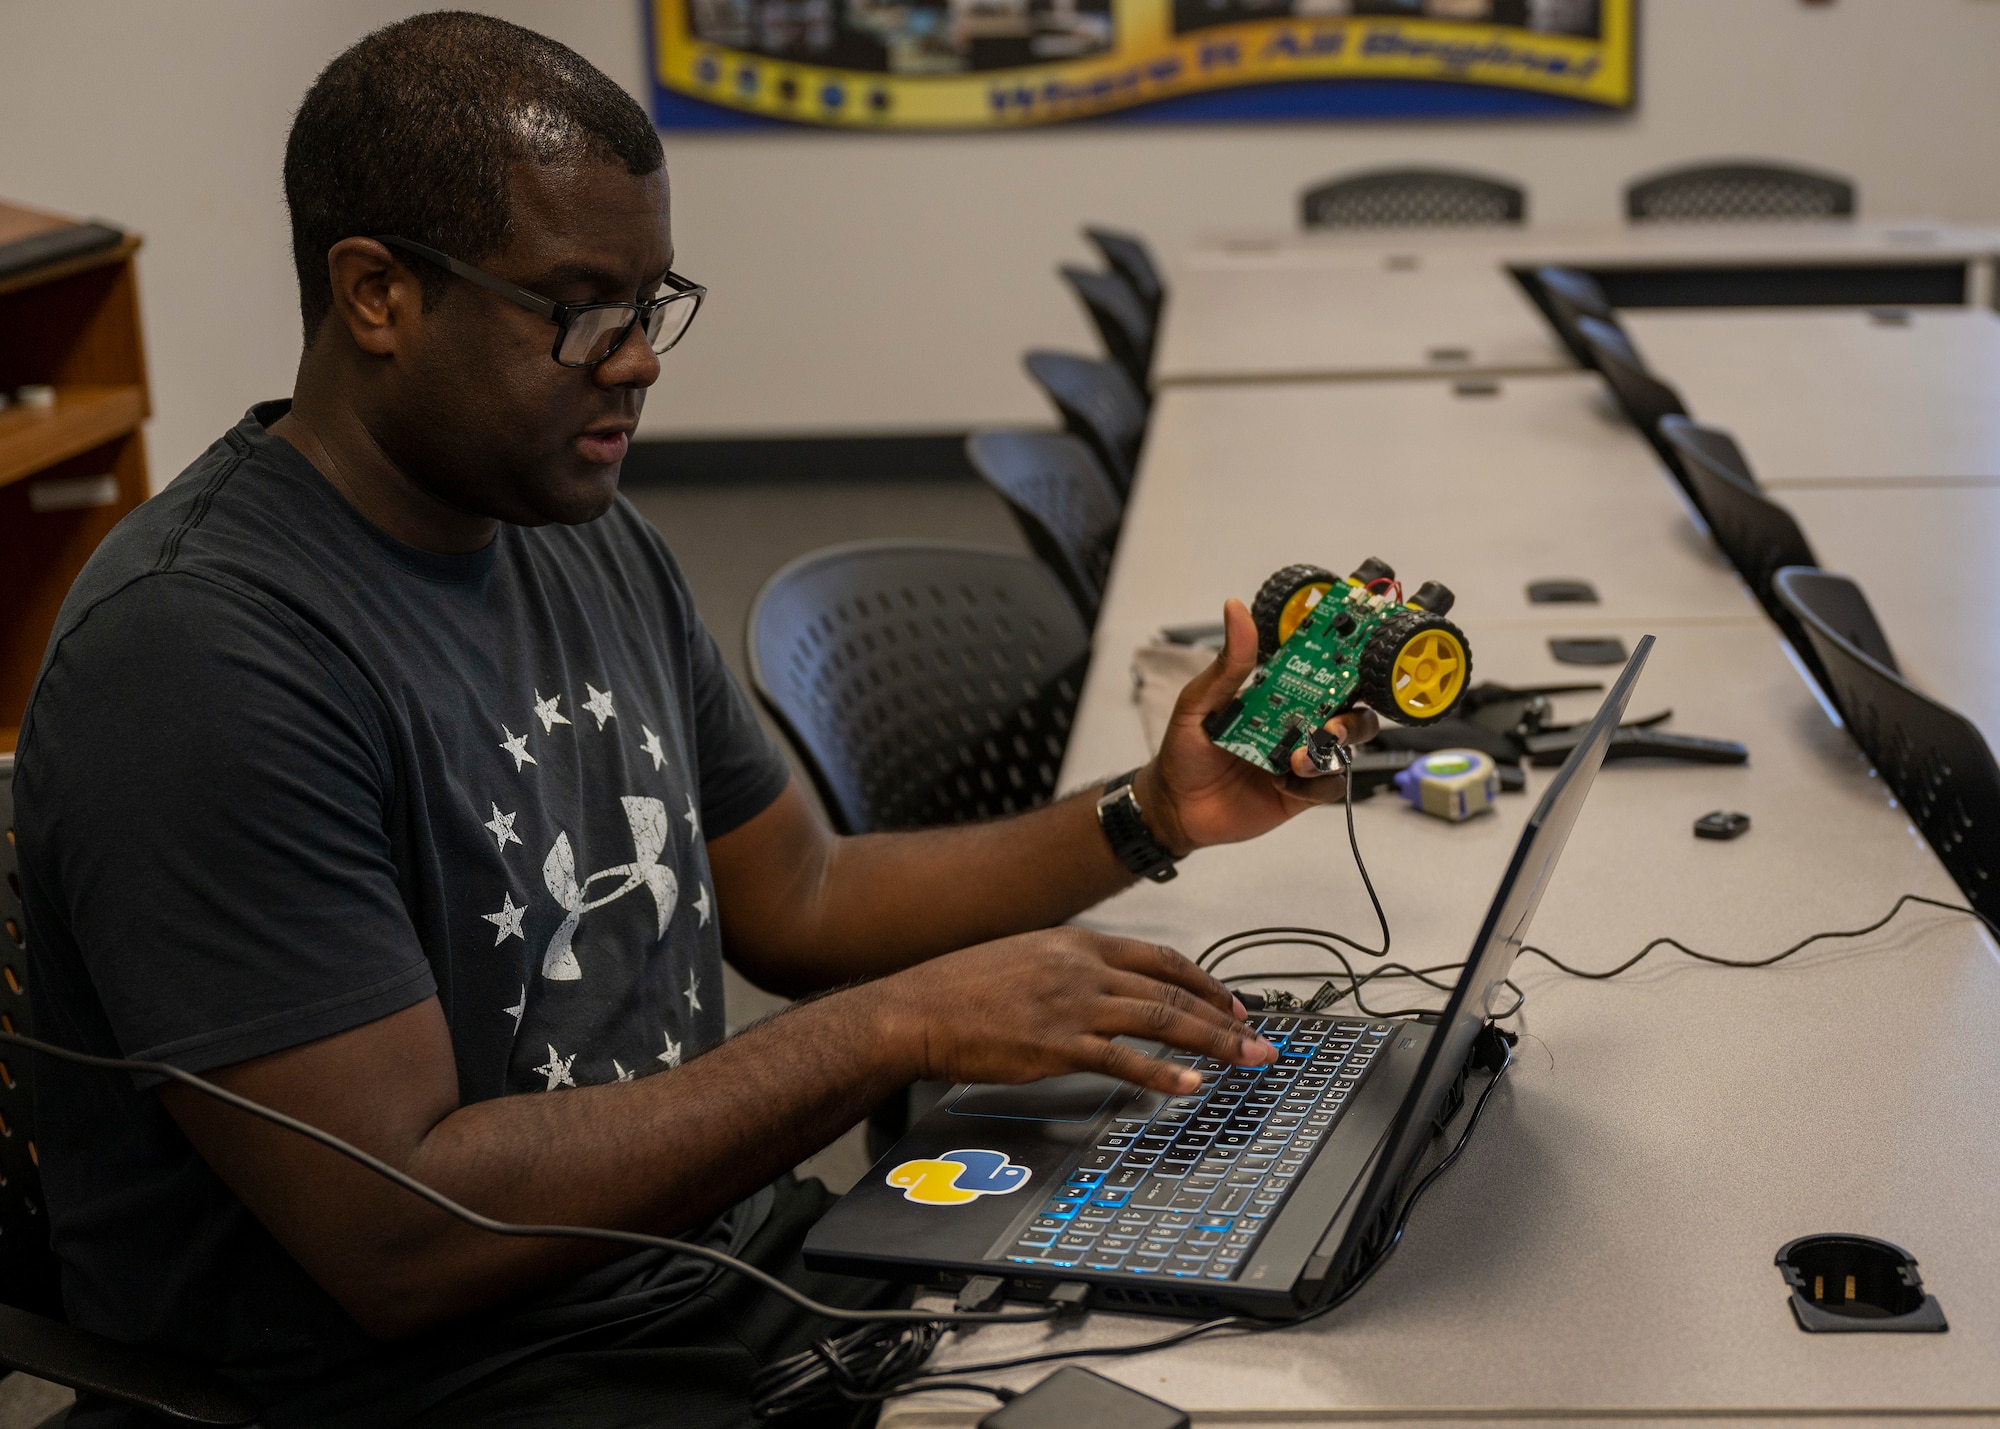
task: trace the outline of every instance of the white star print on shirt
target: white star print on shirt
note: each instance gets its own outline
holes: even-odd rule
[[[494,914],[481,915],[482,919],[496,925],[495,947],[509,936],[525,939],[523,924],[526,907],[517,907],[511,903],[511,891],[503,892],[503,908]]]
[[[612,692],[600,691],[586,681],[586,687],[589,697],[583,704],[583,708],[590,712],[596,719],[596,727],[601,731],[606,721],[615,717]]]
[[[615,1080],[620,1083],[628,1082],[634,1079],[634,1073],[624,1068],[615,1058],[612,1064],[616,1075]]]
[[[642,751],[651,757],[655,771],[659,770],[665,762],[665,754],[658,735],[642,724],[645,737],[641,744]]]
[[[689,1003],[690,1011],[699,1011],[703,1008],[698,997],[698,974],[691,968],[689,985],[683,994]]]
[[[575,1059],[574,1054],[567,1058],[562,1057],[551,1044],[548,1048],[548,1062],[533,1069],[547,1077],[546,1091],[552,1091],[561,1085],[575,1088],[576,1084],[569,1071]]]
[[[701,833],[699,814],[695,804],[690,793],[687,797],[687,811],[683,816],[690,825],[691,836],[697,836]]]
[[[699,915],[699,926],[705,926],[710,919],[710,908],[709,893],[705,885],[698,885],[698,897],[694,901],[694,905]]]
[[[677,1068],[682,1062],[682,1045],[675,1041],[669,1032],[664,1034],[665,1050],[656,1057],[669,1068]]]
[[[517,1033],[525,1011],[527,986],[522,983],[519,1001],[513,1006],[502,1010],[505,1014],[513,1017]]]
[[[545,734],[550,733],[556,724],[570,725],[571,721],[558,710],[561,693],[543,700],[537,688],[534,692],[534,713],[544,726]]]
[[[495,835],[498,850],[503,851],[508,842],[519,844],[523,841],[513,830],[517,813],[502,813],[494,803],[492,809],[493,818],[482,825]]]
[[[503,724],[503,733],[506,737],[500,746],[515,759],[517,774],[525,764],[535,764],[539,762],[533,756],[527,753],[525,748],[526,736],[515,736],[508,727]]]

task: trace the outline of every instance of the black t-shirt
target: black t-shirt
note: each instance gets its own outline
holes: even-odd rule
[[[37,1032],[55,1042],[206,1071],[328,1036],[437,996],[450,1029],[463,1103],[652,1075],[712,1048],[724,1037],[719,922],[704,844],[769,806],[789,776],[701,623],[667,547],[625,501],[586,527],[503,528],[486,550],[445,556],[403,546],[362,518],[292,446],[264,431],[287,404],[262,405],[104,540],[65,602],[21,732],[17,814]],[[684,1298],[710,1273],[703,1263],[646,1253],[408,1344],[372,1342],[283,1250],[190,1147],[150,1089],[132,1078],[41,1060],[37,1142],[68,1314],[82,1327],[219,1365],[275,1407],[265,1423],[385,1422],[497,1364],[560,1338]],[[740,1244],[762,1215],[755,1197],[705,1232],[716,1245]],[[98,1405],[78,1423],[111,1425],[122,1413]]]

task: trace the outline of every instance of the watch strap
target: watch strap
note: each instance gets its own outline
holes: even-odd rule
[[[1098,821],[1114,854],[1127,869],[1140,877],[1163,883],[1177,877],[1176,858],[1156,841],[1144,820],[1132,783],[1136,769],[1107,783],[1096,803]]]

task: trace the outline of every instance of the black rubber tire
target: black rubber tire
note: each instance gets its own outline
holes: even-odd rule
[[[1463,631],[1447,618],[1419,610],[1404,609],[1387,618],[1362,653],[1358,669],[1357,696],[1383,719],[1410,726],[1425,726],[1449,716],[1469,689],[1473,654]],[[1465,666],[1452,701],[1435,712],[1419,716],[1404,710],[1396,698],[1393,686],[1394,665],[1398,655],[1417,634],[1434,629],[1446,631],[1457,641],[1464,654]]]
[[[1338,576],[1319,566],[1310,564],[1295,564],[1277,571],[1263,583],[1250,608],[1257,633],[1260,659],[1269,659],[1281,645],[1279,626],[1284,607],[1294,594],[1304,587],[1317,584],[1336,586],[1343,584]]]
[[[1389,564],[1376,557],[1370,556],[1351,575],[1351,579],[1364,586],[1371,586],[1379,580],[1395,580],[1395,571]]]

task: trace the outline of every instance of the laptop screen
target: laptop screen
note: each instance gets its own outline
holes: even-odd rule
[[[1581,739],[1556,774],[1531,815],[1493,899],[1468,960],[1443,1012],[1418,1074],[1392,1126],[1386,1146],[1351,1225],[1363,1234],[1383,1198],[1394,1194],[1402,1175],[1426,1145],[1432,1120],[1463,1065],[1480,1030],[1496,1011],[1505,1012],[1515,1000],[1505,984],[1557,861],[1572,830],[1655,639],[1649,635],[1642,638]]]

